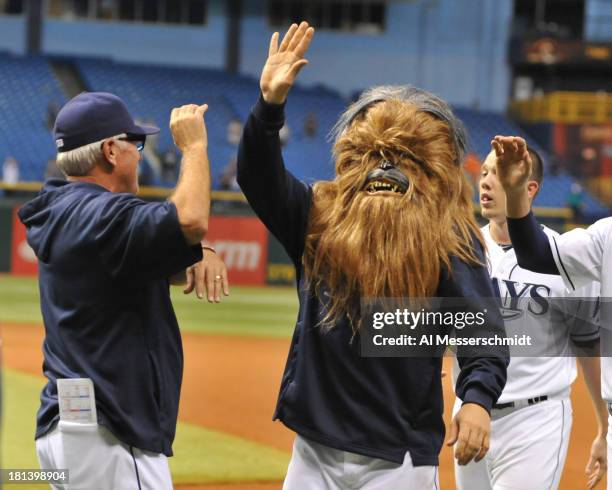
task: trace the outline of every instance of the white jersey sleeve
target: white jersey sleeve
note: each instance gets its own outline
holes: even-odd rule
[[[549,240],[554,259],[560,274],[569,290],[573,291],[582,287],[593,281],[600,281],[602,276],[602,269],[604,260],[605,246],[612,227],[612,217],[598,221],[586,229],[576,229],[558,236],[549,235]]]

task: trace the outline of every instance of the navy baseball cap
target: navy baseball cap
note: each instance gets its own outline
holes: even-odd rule
[[[83,92],[67,102],[59,112],[56,119],[53,132],[56,145],[58,152],[65,152],[120,134],[126,134],[130,137],[144,137],[160,132],[159,128],[151,126],[140,126],[135,123],[124,102],[118,97],[110,93],[98,92]]]

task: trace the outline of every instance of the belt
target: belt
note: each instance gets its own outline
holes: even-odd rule
[[[549,395],[544,395],[524,400],[520,400],[513,402],[498,404],[493,405],[493,409],[499,410],[511,408],[520,408],[536,404],[545,401],[549,399]],[[612,416],[612,403],[608,404],[608,409]]]

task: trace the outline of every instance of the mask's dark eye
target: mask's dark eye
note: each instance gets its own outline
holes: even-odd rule
[[[338,165],[338,171],[339,173],[343,173],[355,167],[356,163],[355,161],[351,160],[352,159],[345,158],[340,161]]]

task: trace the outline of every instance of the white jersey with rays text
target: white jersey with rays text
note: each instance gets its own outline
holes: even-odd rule
[[[601,360],[602,382],[602,398],[612,403],[612,253],[612,218],[605,218],[584,229],[578,228],[558,236],[549,236],[549,241],[557,267],[569,291],[575,291],[591,281],[599,281],[601,285],[601,334],[602,356]]]
[[[550,396],[566,392],[576,377],[576,361],[572,354],[570,342],[589,342],[599,339],[597,301],[579,301],[572,298],[598,297],[598,285],[592,282],[584,284],[582,288],[570,293],[559,276],[531,272],[518,266],[515,251],[511,248],[505,249],[493,240],[488,225],[481,229],[486,242],[489,272],[500,295],[507,336],[512,336],[513,332],[538,331],[536,337],[554,339],[552,343],[559,347],[554,354],[525,357],[511,357],[507,373],[507,382],[497,403],[499,404],[543,396]],[[557,233],[547,228],[542,228],[549,237]],[[456,359],[453,371],[455,377],[458,372]],[[576,308],[585,311],[569,311]],[[563,298],[570,298],[565,303]]]

